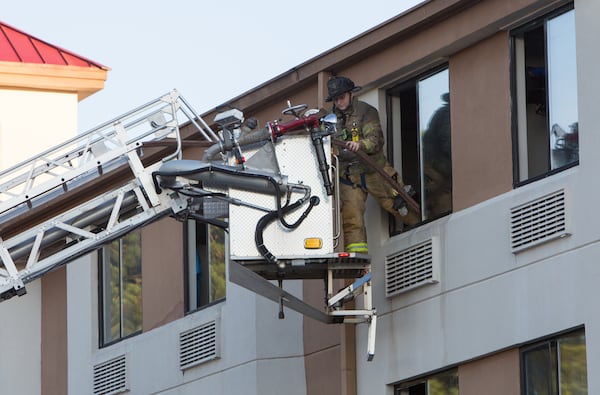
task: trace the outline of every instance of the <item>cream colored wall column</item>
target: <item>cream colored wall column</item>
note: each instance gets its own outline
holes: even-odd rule
[[[66,93],[42,92],[4,89],[0,91],[0,168],[5,169],[42,152],[76,135],[77,131],[77,95]]]

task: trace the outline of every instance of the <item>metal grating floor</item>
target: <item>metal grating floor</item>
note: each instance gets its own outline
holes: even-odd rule
[[[330,269],[334,278],[341,278],[345,279],[358,278],[362,277],[366,271],[370,270],[371,257],[365,254],[349,253],[347,256],[334,253],[310,258],[293,256],[283,257],[278,257],[278,264],[268,263],[264,258],[246,258],[232,257],[233,260],[248,269],[268,280],[319,279],[326,279]]]

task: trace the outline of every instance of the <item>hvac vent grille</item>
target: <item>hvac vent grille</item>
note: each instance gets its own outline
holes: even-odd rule
[[[94,394],[103,395],[123,393],[127,390],[126,375],[126,359],[124,354],[122,356],[94,366],[93,377],[93,388]]]
[[[564,189],[535,200],[511,209],[511,244],[512,252],[517,252],[551,240],[569,235],[566,218],[566,198]]]
[[[180,336],[180,369],[183,370],[207,361],[215,359],[219,357],[218,350],[217,334],[218,326],[216,320],[207,323],[195,328],[181,333]]]
[[[386,275],[386,296],[390,297],[417,287],[427,284],[437,282],[437,259],[435,259],[437,246],[434,238],[406,249],[394,254],[387,256],[385,265]]]

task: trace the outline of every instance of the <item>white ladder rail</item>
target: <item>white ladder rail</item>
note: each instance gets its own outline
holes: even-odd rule
[[[63,193],[91,182],[104,172],[128,165],[133,178],[121,182],[106,193],[90,198],[80,205],[56,212],[52,217],[20,230],[14,235],[14,222],[10,222],[0,236],[0,300],[25,293],[25,284],[57,266],[67,263],[145,224],[187,208],[187,201],[175,194],[156,192],[152,174],[165,162],[181,156],[182,144],[178,126],[188,122],[196,126],[202,137],[214,143],[219,138],[175,90],[115,119],[18,164],[0,173],[0,224],[6,221],[17,221],[31,209],[60,200]],[[175,148],[145,167],[141,157],[143,143],[160,140],[173,137],[177,143]]]
[[[59,188],[66,188],[80,176],[93,171],[100,171],[122,157],[125,152],[140,148],[143,142],[173,137],[179,142],[177,148],[173,153],[173,157],[180,154],[181,142],[179,136],[179,125],[185,122],[190,122],[200,127],[196,120],[190,119],[196,113],[190,108],[185,106],[181,97],[174,91],[116,119],[69,140],[19,164],[0,172],[0,215],[22,204],[32,204],[32,199]],[[216,133],[198,130],[202,136],[212,137],[210,141],[216,142]],[[162,123],[156,123],[155,119],[161,119]]]
[[[149,191],[141,185],[140,178],[135,178],[124,186],[90,200],[75,208],[41,223],[7,240],[0,240],[0,254],[5,270],[0,271],[0,298],[7,298],[19,293],[25,284],[39,277],[56,266],[64,264],[98,248],[102,245],[119,237],[145,224],[185,209],[188,201],[166,194],[160,194],[157,204],[150,206],[146,200],[145,194]],[[42,247],[42,241],[45,236],[50,236],[52,243],[64,243],[64,247],[40,260],[40,251]],[[104,222],[104,218],[110,218],[101,230],[95,229],[97,221],[94,217],[84,217],[90,213],[95,213],[102,219],[98,222]],[[117,219],[122,209],[137,211],[136,213],[122,220]],[[10,253],[26,260],[26,265],[17,265]],[[151,174],[157,167],[145,168],[144,173]],[[124,204],[124,195],[128,196],[128,203]],[[97,212],[103,209],[108,215]]]

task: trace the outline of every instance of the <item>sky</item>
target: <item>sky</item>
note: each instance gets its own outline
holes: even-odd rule
[[[4,4],[0,20],[42,40],[94,61],[110,68],[104,89],[80,102],[78,131],[83,132],[176,89],[198,113],[204,113],[253,88],[386,21],[425,0],[383,0],[328,2],[314,0],[296,1],[267,1],[225,0],[208,2],[189,0],[107,0],[96,2],[81,0],[18,0]]]

